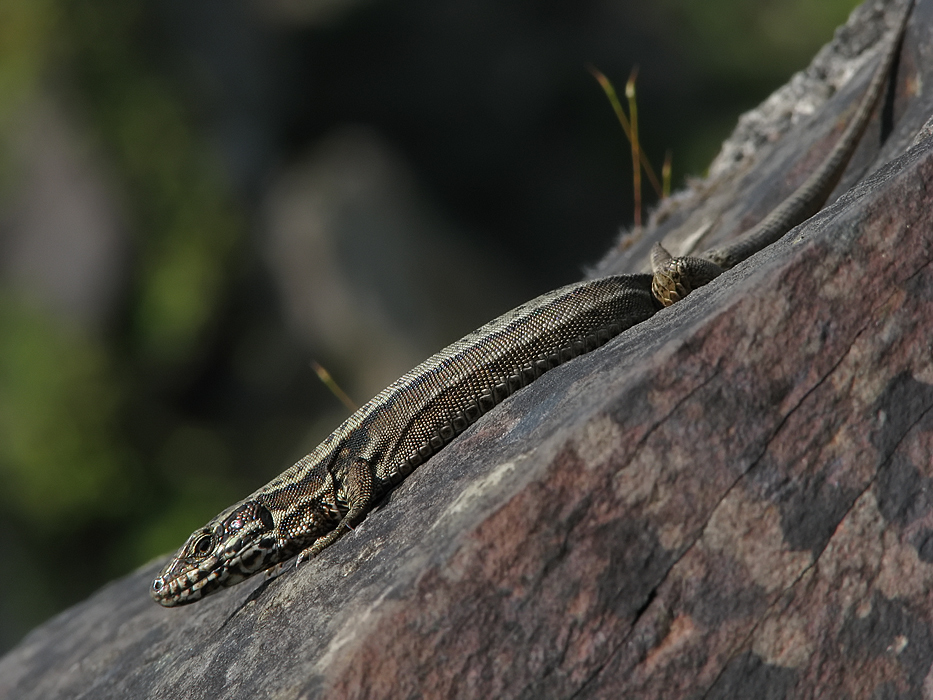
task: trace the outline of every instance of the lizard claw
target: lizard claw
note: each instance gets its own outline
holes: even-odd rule
[[[317,555],[318,552],[314,550],[313,545],[301,551],[297,556],[295,566],[296,568],[306,561]]]

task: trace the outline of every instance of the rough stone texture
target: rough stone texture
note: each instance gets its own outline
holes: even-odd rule
[[[187,608],[161,609],[146,594],[158,562],[118,581],[34,631],[0,662],[0,698],[404,698],[408,697],[651,698],[916,698],[933,696],[933,210],[933,137],[927,135],[774,246],[603,348],[550,373],[500,406],[401,485],[358,529],[310,563],[271,580],[247,582]],[[854,89],[830,101],[815,125],[796,127],[750,168],[709,186],[714,205],[695,192],[695,209],[676,212],[682,230],[690,216],[753,217],[721,203],[791,182],[829,147],[818,126],[834,129]],[[929,30],[933,23],[933,0],[919,0],[908,36],[890,136],[880,154],[868,144],[856,169],[877,157],[884,163],[913,140],[931,114]],[[618,254],[603,266],[625,269]],[[669,232],[659,223],[644,240]]]

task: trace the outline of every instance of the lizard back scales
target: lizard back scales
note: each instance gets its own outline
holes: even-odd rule
[[[652,251],[653,274],[612,276],[568,285],[529,301],[462,338],[408,372],[353,414],[312,452],[259,490],[228,508],[192,534],[155,579],[150,590],[153,599],[166,607],[188,604],[297,555],[299,561],[315,555],[350,529],[384,494],[494,406],[547,371],[605,343],[771,243],[819,210],[838,182],[880,98],[896,56],[914,0],[909,0],[854,117],[828,156],[807,180],[765,219],[728,246],[697,256],[672,257],[658,244]]]
[[[310,454],[242,501],[227,509],[192,535],[153,584],[152,595],[160,604],[171,606],[192,602],[223,586],[230,585],[293,556],[312,557],[350,528],[382,495],[502,400],[549,370],[603,344],[626,329],[652,316],[660,307],[650,293],[651,274],[615,276],[572,284],[538,297],[493,320],[415,367],[354,413]]]

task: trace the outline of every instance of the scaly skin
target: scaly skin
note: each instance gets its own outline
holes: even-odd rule
[[[828,157],[803,185],[763,221],[725,249],[708,251],[703,257],[672,258],[659,244],[652,252],[653,274],[609,277],[570,285],[536,298],[484,326],[420,364],[359,409],[311,453],[275,479],[195,531],[153,582],[151,596],[163,606],[184,605],[298,555],[298,561],[315,555],[350,529],[384,494],[496,404],[556,366],[596,348],[624,330],[643,321],[772,242],[818,210],[837,183],[879,99],[899,45],[912,4],[911,0],[854,118]]]
[[[194,533],[153,583],[152,598],[169,607],[192,602],[221,587],[230,585],[298,554],[299,560],[315,555],[342,535],[386,492],[495,405],[557,365],[596,348],[624,330],[652,316],[660,307],[650,294],[651,275],[613,276],[569,285],[532,300],[484,326],[414,368],[357,411],[308,456],[244,500],[226,510]]]

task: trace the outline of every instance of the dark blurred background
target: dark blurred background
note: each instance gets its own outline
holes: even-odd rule
[[[671,148],[675,187],[688,175],[701,175],[737,118],[806,64],[855,4],[855,0],[523,0],[4,0],[0,6],[0,561],[0,652],[15,644],[30,628],[109,581],[180,545],[190,531],[288,466],[338,425],[348,412],[317,380],[309,361],[320,361],[359,404],[438,348],[526,298],[579,278],[632,220],[631,159],[615,117],[586,65],[598,66],[621,89],[637,63],[641,141],[656,169]]]

